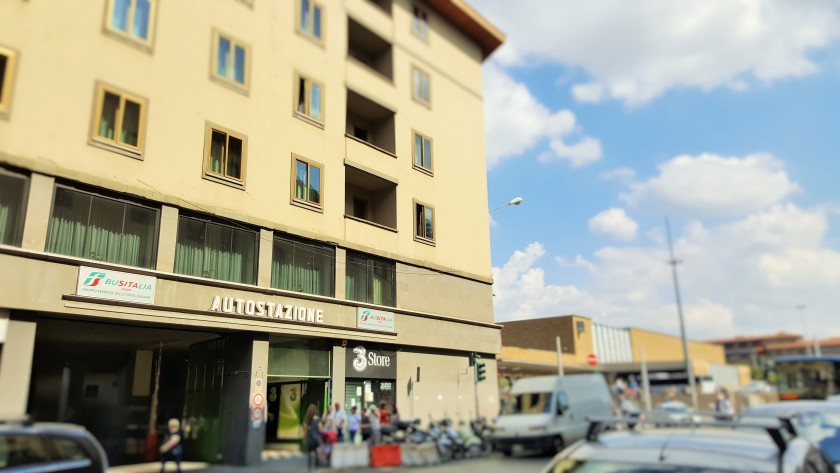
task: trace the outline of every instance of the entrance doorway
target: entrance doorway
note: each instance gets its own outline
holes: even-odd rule
[[[187,376],[190,345],[220,338],[217,333],[77,321],[43,316],[38,318],[29,394],[28,411],[35,421],[71,422],[85,426],[103,445],[111,465],[144,462],[150,449],[154,456],[156,448],[148,434],[151,422],[162,437],[168,418],[182,418],[186,398],[185,387]],[[152,399],[157,385],[157,417],[152,421]]]

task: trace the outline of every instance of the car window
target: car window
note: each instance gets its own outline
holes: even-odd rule
[[[514,402],[511,408],[510,414],[531,414],[548,413],[552,412],[552,406],[550,402],[553,395],[549,392],[540,392],[538,393],[527,393],[519,394],[514,397]]]
[[[38,436],[21,434],[16,434],[12,435],[0,435],[0,468],[14,467],[40,463],[48,461],[49,457],[43,442]]]
[[[88,457],[81,445],[76,441],[71,439],[52,437],[51,440],[54,446],[59,459],[64,460],[79,460],[88,459]]]

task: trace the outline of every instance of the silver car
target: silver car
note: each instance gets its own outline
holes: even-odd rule
[[[834,464],[840,466],[840,403],[823,401],[786,401],[784,402],[764,405],[747,409],[742,413],[746,416],[767,416],[789,418],[797,435],[809,441],[821,449],[824,455]]]
[[[817,448],[801,438],[791,438],[780,422],[772,427],[728,422],[675,422],[672,428],[662,429],[640,422],[635,429],[616,431],[604,430],[618,424],[626,423],[627,419],[615,419],[608,421],[593,421],[587,438],[574,444],[553,458],[542,472],[547,473],[628,473],[669,472],[692,473],[750,472],[761,473],[828,473],[834,471],[833,467]]]
[[[16,420],[14,421],[0,421],[0,470],[4,473],[105,473],[108,467],[107,458],[99,442],[82,426],[68,424],[48,423],[34,423]]]

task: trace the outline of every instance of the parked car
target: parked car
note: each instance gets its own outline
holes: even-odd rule
[[[834,468],[816,447],[801,438],[784,436],[782,423],[777,421],[774,425],[750,425],[743,422],[694,422],[688,428],[685,421],[672,421],[673,427],[668,429],[652,428],[643,421],[634,429],[615,431],[605,430],[627,420],[595,421],[591,424],[587,437],[555,456],[542,473],[648,473],[656,472],[705,473],[742,472],[765,473],[834,473]]]
[[[669,400],[661,403],[656,409],[645,414],[645,418],[651,422],[658,422],[681,421],[685,422],[700,421],[699,417],[695,415],[693,409],[681,401]]]
[[[751,381],[749,384],[737,388],[737,393],[747,394],[754,393],[763,394],[767,394],[772,393],[776,390],[774,387],[765,381],[761,380]]]
[[[613,406],[609,390],[603,376],[599,374],[575,374],[577,375],[523,378],[516,381],[511,390],[514,402],[510,405],[510,409],[497,418],[493,439],[494,447],[509,456],[516,450],[532,450],[537,449],[554,453],[561,451],[565,446],[585,436],[588,424],[587,417],[596,416],[604,417],[612,415]]]
[[[802,437],[820,448],[825,456],[836,465],[840,466],[840,403],[823,401],[787,401],[779,403],[769,404],[746,409],[743,413],[744,416],[766,416],[789,418],[798,436]]]
[[[84,427],[70,424],[46,423],[34,423],[27,421],[14,420],[10,421],[0,421],[0,470],[4,473],[53,473],[62,472],[85,473],[105,473],[108,467],[108,461],[102,446]]]

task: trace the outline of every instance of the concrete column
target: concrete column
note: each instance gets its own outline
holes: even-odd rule
[[[174,272],[175,253],[177,237],[179,210],[176,208],[163,205],[161,209],[160,223],[157,254],[156,269],[160,271],[169,272]]]
[[[261,455],[265,445],[265,417],[267,370],[269,347],[267,334],[234,333],[227,336],[225,343],[225,374],[222,395],[222,461],[229,465],[261,465]]]
[[[258,276],[257,285],[261,287],[271,287],[271,274],[272,264],[273,242],[273,231],[262,229],[260,230],[259,245],[258,270]]]
[[[55,178],[34,173],[31,176],[23,231],[22,248],[30,250],[41,251],[45,250],[50,215],[54,190]]]
[[[330,395],[331,403],[340,402],[344,408],[345,400],[345,364],[346,348],[336,346],[333,348],[332,365],[332,374]]]
[[[335,297],[339,299],[346,299],[346,275],[347,265],[346,250],[342,248],[336,248],[335,259]]]
[[[21,417],[26,415],[35,339],[36,323],[27,321],[10,319],[8,309],[0,309],[0,319],[6,320],[7,328],[6,338],[2,346],[2,353],[0,357],[0,418],[6,418]]]

